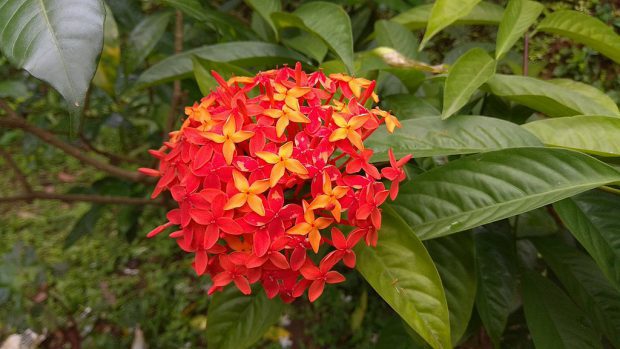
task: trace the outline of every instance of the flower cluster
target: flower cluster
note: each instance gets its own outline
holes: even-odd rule
[[[311,302],[322,294],[325,284],[344,282],[344,276],[332,268],[341,261],[349,268],[355,267],[356,258],[353,248],[362,239],[369,245],[376,245],[381,221],[381,205],[389,196],[394,200],[398,191],[398,183],[406,178],[403,166],[411,159],[410,155],[396,161],[390,149],[390,165],[380,171],[369,161],[374,151],[364,147],[364,140],[384,122],[390,132],[401,125],[394,116],[377,108],[369,109],[364,105],[379,101],[374,91],[375,82],[340,74],[325,75],[322,71],[304,73],[299,62],[294,69],[288,67],[262,72],[254,77],[234,77],[226,81],[213,71],[219,86],[199,103],[186,108],[187,117],[180,130],[170,133],[170,139],[160,149],[150,151],[159,161],[159,169],[139,169],[144,174],[160,177],[152,197],[167,189],[179,206],[167,213],[167,222],[148,233],[149,238],[172,226],[179,228],[170,235],[184,251],[194,253],[193,267],[198,275],[209,273],[212,279],[210,294],[233,282],[243,294],[251,294],[250,285],[259,282],[270,298],[278,295],[289,303],[307,290]],[[313,262],[321,247],[327,245],[330,251],[317,263]],[[334,225],[353,227],[346,235]],[[382,179],[392,182],[387,190]]]

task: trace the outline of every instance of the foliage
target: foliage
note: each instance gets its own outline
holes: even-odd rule
[[[0,249],[0,335],[28,329],[48,333],[43,347],[128,347],[140,327],[150,347],[276,347],[288,336],[300,347],[541,347],[620,347],[620,244],[618,240],[620,199],[618,80],[618,7],[613,1],[562,2],[522,0],[496,1],[278,1],[119,0],[59,1],[0,0],[0,157],[5,176],[0,177],[0,236],[5,242]],[[134,170],[153,166],[146,150],[157,147],[178,126],[184,105],[191,105],[216,85],[207,72],[215,69],[226,78],[292,64],[298,61],[308,70],[350,74],[376,81],[381,106],[399,118],[403,126],[391,136],[378,130],[365,144],[376,151],[371,161],[379,168],[387,166],[389,147],[400,157],[412,152],[415,158],[406,165],[407,178],[396,201],[382,210],[386,218],[376,248],[358,248],[358,271],[340,270],[347,280],[310,305],[302,299],[290,305],[271,303],[258,289],[248,298],[227,289],[213,298],[205,296],[211,281],[193,276],[189,261],[166,240],[145,242],[144,236],[164,215],[171,200],[149,201],[148,194],[154,183]],[[231,339],[221,338],[221,331],[232,334]]]

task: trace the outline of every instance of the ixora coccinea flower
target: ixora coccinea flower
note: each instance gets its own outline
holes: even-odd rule
[[[339,262],[350,268],[354,268],[356,260],[353,248],[361,241],[372,246],[376,245],[381,224],[381,204],[389,197],[396,198],[399,182],[407,178],[402,168],[411,156],[396,160],[390,149],[389,164],[380,171],[370,161],[374,150],[364,147],[364,140],[384,123],[390,133],[401,124],[388,112],[367,106],[379,100],[374,91],[375,82],[342,74],[325,75],[322,71],[304,73],[299,62],[294,69],[288,67],[259,73],[254,77],[234,77],[226,81],[213,71],[219,86],[199,103],[185,109],[187,117],[178,131],[174,131],[160,149],[150,153],[160,160],[158,169],[140,169],[142,173],[160,178],[152,196],[168,190],[179,206],[168,213],[167,222],[148,233],[149,238],[171,226],[178,229],[170,234],[184,251],[194,254],[193,267],[198,275],[209,274],[212,280],[211,294],[232,283],[244,294],[252,293],[251,285],[260,282],[269,298],[279,296],[288,303],[308,291],[310,301],[318,299],[326,285],[344,281],[344,276],[333,269]],[[347,235],[335,225],[351,227]],[[389,191],[382,180],[391,184]]]

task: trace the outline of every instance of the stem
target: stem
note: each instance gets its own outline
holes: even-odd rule
[[[522,68],[522,72],[524,76],[528,76],[529,70],[529,65],[528,67],[529,59],[529,34],[527,31],[524,36],[524,46],[523,57]]]
[[[10,154],[4,150],[5,149],[0,148],[0,154],[5,160],[10,168],[12,169],[17,180],[23,188],[25,192],[29,194],[33,192],[32,188],[28,182],[25,175],[21,170]]]

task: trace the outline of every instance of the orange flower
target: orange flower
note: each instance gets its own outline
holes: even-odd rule
[[[291,158],[293,150],[293,142],[288,142],[283,145],[280,148],[277,155],[273,153],[262,151],[256,152],[256,156],[257,156],[266,162],[274,165],[270,175],[270,186],[274,187],[283,176],[286,170],[299,175],[307,175],[308,171],[307,170],[300,161]]]
[[[268,180],[257,180],[250,185],[242,173],[235,169],[232,172],[235,188],[240,192],[231,197],[223,209],[228,210],[240,207],[247,203],[250,209],[261,216],[265,216],[265,209],[261,197],[258,195],[269,189],[269,184]]]
[[[364,149],[363,141],[361,136],[356,130],[362,127],[369,117],[369,114],[360,115],[352,117],[349,121],[346,121],[342,115],[338,113],[333,113],[333,119],[334,123],[340,127],[333,131],[329,137],[329,141],[333,142],[347,138],[350,142],[360,150]]]
[[[391,113],[376,108],[369,111],[376,116],[380,116],[384,118],[386,125],[387,128],[389,133],[393,133],[396,127],[400,128],[401,126],[400,122],[399,121],[395,116],[391,115]]]
[[[356,78],[340,73],[335,74],[331,74],[328,76],[332,79],[341,81],[346,82],[351,90],[355,97],[359,99],[361,97],[362,93],[361,93],[363,88],[367,88],[371,85],[372,81],[362,78]],[[379,100],[377,95],[373,92],[371,96],[376,104]]]
[[[281,84],[275,83],[274,86],[276,92],[273,97],[277,101],[284,101],[286,105],[290,108],[294,110],[299,111],[299,103],[298,99],[311,91],[311,88],[307,87],[294,87],[289,89],[285,86]]]
[[[276,133],[278,137],[282,136],[286,128],[291,122],[310,123],[309,119],[297,109],[297,110],[291,108],[286,105],[281,109],[268,109],[263,112],[263,114],[275,119],[277,119],[276,128]]]
[[[333,206],[331,212],[337,222],[340,222],[342,208],[340,202],[337,200],[341,198],[348,192],[349,188],[345,186],[338,186],[332,189],[331,180],[326,172],[323,172],[323,194],[318,195],[312,202],[309,207],[310,211],[319,208],[329,208]]]
[[[314,211],[310,209],[308,204],[305,200],[303,201],[304,217],[305,222],[298,223],[287,231],[288,234],[297,235],[308,235],[308,239],[314,252],[317,253],[319,248],[321,237],[319,230],[327,228],[334,220],[330,218],[320,217],[315,219]]]
[[[235,118],[231,115],[229,116],[222,129],[222,135],[216,133],[206,132],[203,135],[214,142],[223,144],[222,153],[227,164],[230,165],[236,148],[235,144],[240,143],[250,138],[254,135],[254,132],[241,130],[236,132]]]

